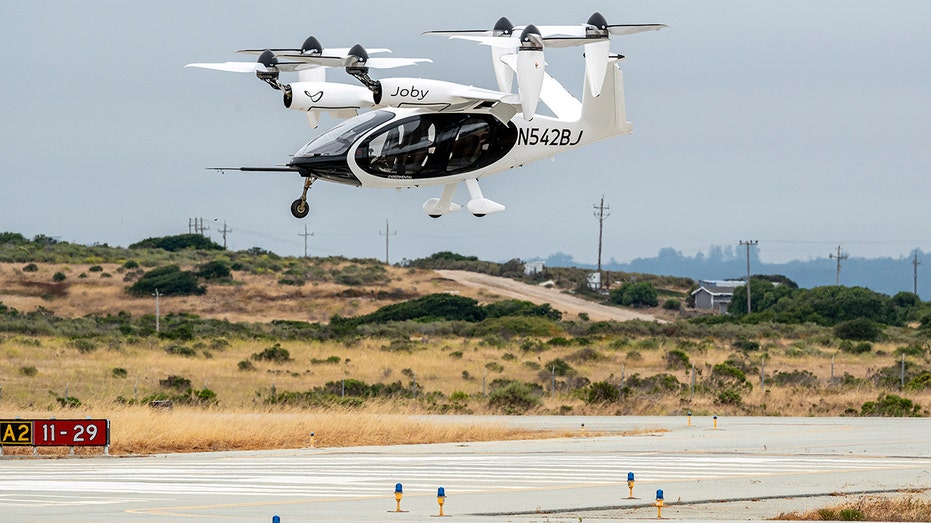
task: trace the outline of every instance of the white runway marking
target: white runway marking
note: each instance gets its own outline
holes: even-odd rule
[[[928,461],[915,459],[706,455],[511,455],[507,454],[455,455],[368,455],[308,452],[289,456],[200,459],[197,464],[172,465],[159,458],[136,458],[98,461],[92,470],[83,464],[55,461],[16,461],[4,463],[5,474],[0,480],[0,506],[32,506],[133,503],[154,498],[165,499],[193,493],[242,498],[246,496],[313,499],[391,497],[396,482],[402,482],[406,494],[434,493],[437,485],[443,484],[448,491],[461,494],[490,491],[514,491],[574,486],[626,485],[628,471],[635,473],[638,484],[650,483],[839,472],[859,472],[928,466]],[[146,497],[120,497],[115,495],[142,495]],[[90,493],[106,494],[102,497],[91,497]]]

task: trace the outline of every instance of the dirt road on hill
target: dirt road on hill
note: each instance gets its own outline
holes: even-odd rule
[[[468,287],[485,289],[488,293],[497,294],[505,297],[530,301],[537,304],[548,303],[554,308],[566,314],[568,319],[575,317],[582,312],[587,313],[591,320],[602,321],[606,320],[625,321],[637,319],[665,323],[665,321],[648,314],[643,314],[624,309],[597,304],[565,293],[557,289],[522,283],[510,279],[472,272],[455,270],[437,270],[437,274]]]

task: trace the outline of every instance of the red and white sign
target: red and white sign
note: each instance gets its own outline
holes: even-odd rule
[[[105,419],[67,420],[33,420],[33,445],[38,446],[109,446],[109,420]]]

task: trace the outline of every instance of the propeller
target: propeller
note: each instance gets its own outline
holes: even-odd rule
[[[321,67],[358,67],[360,62],[364,62],[363,67],[384,68],[400,67],[430,60],[426,59],[380,58],[368,58],[369,53],[385,53],[391,50],[380,48],[366,50],[359,45],[349,48],[324,49],[316,37],[308,36],[299,49],[242,49],[237,53],[259,55],[255,62],[192,63],[185,66],[239,73],[255,73],[257,77],[276,89],[282,89],[278,79],[280,72],[298,72],[300,81],[325,81]]]
[[[539,101],[544,79],[544,70],[545,66],[542,35],[537,27],[531,24],[525,27],[520,36],[520,44],[517,54],[517,69],[518,87],[524,119],[530,121],[534,116]]]

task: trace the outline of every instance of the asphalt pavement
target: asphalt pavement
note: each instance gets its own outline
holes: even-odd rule
[[[445,489],[444,514],[461,522],[496,522],[628,521],[657,518],[656,493],[663,490],[662,518],[681,521],[760,520],[785,512],[830,506],[860,496],[913,494],[927,498],[931,477],[931,419],[849,418],[733,418],[685,417],[426,417],[432,423],[493,423],[572,432],[574,437],[516,442],[463,442],[429,445],[335,448],[62,459],[0,458],[0,512],[4,521],[271,521],[275,514],[283,521],[427,521],[439,515],[438,488]],[[396,512],[395,484],[402,483],[401,512]],[[634,473],[633,497],[628,484],[629,473]]]

